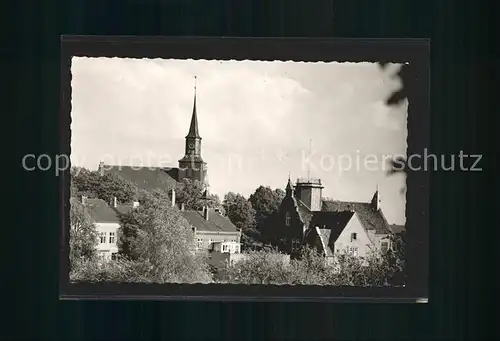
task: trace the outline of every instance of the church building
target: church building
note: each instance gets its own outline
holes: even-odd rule
[[[390,248],[390,238],[391,232],[387,221],[380,207],[380,197],[378,188],[369,202],[353,202],[324,200],[322,196],[323,187],[320,179],[298,179],[294,187],[289,177],[286,189],[286,194],[275,215],[272,227],[269,231],[265,231],[264,236],[267,242],[278,247],[281,251],[295,257],[299,257],[303,244],[317,249],[324,257],[333,258],[335,254],[348,253],[358,256],[366,256],[372,250],[379,250],[383,252]]]
[[[207,166],[201,155],[201,145],[202,139],[199,132],[196,102],[196,86],[195,84],[193,109],[188,133],[185,137],[185,150],[184,155],[178,162],[178,167],[171,167],[167,168],[161,167],[152,167],[148,165],[144,165],[140,167],[129,165],[110,165],[100,162],[98,171],[103,175],[108,174],[114,174],[121,178],[134,184],[139,188],[148,191],[156,189],[162,189],[168,192],[175,188],[177,183],[185,179],[196,180],[202,183],[205,188],[208,188]]]

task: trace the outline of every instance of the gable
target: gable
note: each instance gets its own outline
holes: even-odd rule
[[[323,200],[322,211],[333,212],[354,211],[358,218],[361,223],[366,230],[373,230],[377,234],[389,234],[390,232],[387,222],[383,215],[382,211],[373,209],[370,203],[349,202],[341,201],[329,201]]]
[[[340,244],[344,245],[350,243],[351,243],[351,235],[356,232],[356,241],[361,245],[375,245],[374,241],[370,237],[363,225],[357,214],[354,214],[350,220],[346,225],[337,238],[333,241],[336,245]]]
[[[176,187],[177,182],[178,170],[177,168],[147,167],[137,167],[113,165],[102,165],[102,170],[103,174],[113,174],[133,184],[138,188],[149,192],[156,189],[160,189],[166,191],[168,191]]]

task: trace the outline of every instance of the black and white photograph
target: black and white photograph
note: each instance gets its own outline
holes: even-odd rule
[[[72,130],[71,281],[100,281],[202,283],[351,285],[361,286],[403,284],[394,278],[403,268],[405,211],[404,175],[387,176],[389,160],[406,155],[407,102],[392,108],[385,104],[385,98],[401,86],[397,78],[391,78],[402,65],[392,64],[382,69],[375,63],[324,63],[182,60],[75,57],[72,62]]]
[[[69,283],[91,285],[114,284],[170,284],[249,285],[281,287],[319,287],[404,288],[407,284],[407,183],[408,117],[409,99],[405,97],[392,103],[388,99],[404,87],[400,74],[406,62],[251,60],[89,56],[72,56],[70,64],[70,153],[67,250]]]

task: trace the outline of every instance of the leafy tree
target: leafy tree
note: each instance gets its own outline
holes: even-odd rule
[[[134,261],[149,264],[151,270],[149,275],[152,281],[157,283],[178,282],[186,283],[199,282],[211,282],[211,276],[205,261],[194,254],[194,235],[190,225],[181,214],[178,209],[170,207],[170,202],[150,194],[142,200],[141,205],[129,213],[120,215],[121,225],[119,235],[119,245],[120,253]]]
[[[96,226],[93,223],[89,215],[82,204],[75,198],[70,198],[70,264],[73,264],[75,261],[80,259],[91,260],[95,258],[97,254],[97,250],[98,238]]]
[[[254,209],[256,213],[256,221],[257,229],[261,230],[264,225],[268,222],[271,215],[277,211],[285,195],[284,191],[280,189],[273,190],[268,186],[259,186],[253,194],[249,196],[249,201]]]
[[[101,175],[98,171],[90,171],[84,168],[73,168],[71,172],[72,180],[75,186],[74,195],[85,195],[91,198],[98,198],[110,203],[112,202],[114,197],[116,197],[118,202],[131,202],[137,194],[137,188],[129,182],[122,179],[116,175],[112,174]]]
[[[220,200],[217,195],[208,194],[205,198],[204,194],[205,194],[204,188],[202,183],[196,180],[193,181],[189,179],[183,179],[183,181],[178,184],[176,190],[176,201],[184,203],[186,210],[194,210],[201,211],[206,204],[210,208],[216,208],[221,206]]]
[[[223,206],[227,216],[235,226],[242,230],[247,230],[255,227],[255,211],[249,201],[245,197],[240,194],[236,194],[232,192],[228,192],[224,198]]]

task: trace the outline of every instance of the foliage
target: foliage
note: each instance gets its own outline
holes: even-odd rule
[[[309,285],[352,286],[385,286],[396,271],[387,261],[385,257],[375,254],[365,258],[356,257],[346,254],[338,255],[335,260],[325,258],[318,254],[316,250],[309,248],[304,248],[301,257],[287,262],[283,260],[283,255],[273,249],[264,248],[259,251],[249,252],[247,258],[227,269],[225,276],[221,281],[238,284]]]
[[[71,175],[74,188],[72,195],[84,195],[90,198],[99,198],[110,204],[113,200],[115,196],[118,202],[127,203],[133,201],[137,191],[135,186],[113,174],[108,174],[102,175],[97,171],[90,171],[84,168],[72,168]]]
[[[88,282],[92,283],[101,282],[141,283],[151,283],[151,265],[146,262],[141,262],[129,260],[124,257],[120,257],[115,260],[104,262],[99,262],[96,260],[80,260],[75,263],[70,272],[70,282]]]
[[[84,206],[75,198],[70,198],[70,252],[69,256],[71,265],[78,259],[91,260],[97,256],[97,250],[98,238],[96,226],[93,223],[90,216],[85,210]]]
[[[206,199],[204,196],[204,188],[202,182],[195,180],[185,179],[177,185],[176,190],[176,201],[180,203],[184,203],[186,210],[194,210],[201,211],[206,204],[210,208],[219,208],[221,205],[219,197],[217,195],[207,194]]]
[[[165,199],[150,195],[143,198],[140,206],[134,209],[129,213],[120,215],[121,224],[118,243],[120,254],[140,263],[148,263],[151,267],[150,274],[152,281],[160,283],[173,282],[181,282],[185,283],[196,282],[209,282],[211,278],[205,261],[194,254],[194,236],[191,227],[181,214],[178,209],[170,207],[170,202]]]
[[[232,192],[228,192],[224,197],[223,206],[227,216],[235,226],[244,231],[244,230],[251,229],[255,227],[255,211],[249,201],[245,197],[240,194],[236,194]]]
[[[263,226],[272,214],[277,211],[285,195],[284,191],[280,189],[273,190],[268,186],[259,186],[253,194],[249,196],[249,201],[254,209],[256,213],[256,223],[257,229],[261,230]]]

